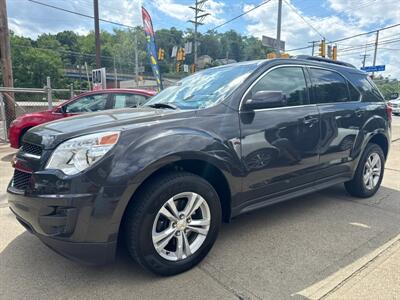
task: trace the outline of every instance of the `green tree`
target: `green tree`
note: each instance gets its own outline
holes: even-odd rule
[[[32,47],[32,41],[29,39],[12,35],[11,38],[11,44],[13,64],[14,83],[16,87],[43,87],[46,83],[46,77],[50,76],[52,80],[52,87],[61,87],[64,83],[63,64],[60,56],[57,52],[50,50],[36,48]]]

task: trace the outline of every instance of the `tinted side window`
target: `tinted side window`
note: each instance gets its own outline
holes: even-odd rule
[[[310,72],[312,80],[314,87],[315,103],[326,103],[345,102],[350,100],[349,93],[346,80],[342,76],[335,72],[327,70],[322,69],[310,68]]]
[[[145,96],[137,94],[114,94],[114,103],[113,108],[130,108],[137,107],[142,105],[146,102],[147,98]]]
[[[91,95],[80,98],[70,103],[65,106],[65,112],[70,113],[95,112],[93,111],[105,110],[107,107],[108,94],[99,94],[95,95]]]
[[[377,88],[373,82],[369,79],[367,75],[356,74],[352,73],[352,81],[361,92],[362,96],[362,101],[365,102],[380,102],[384,101],[383,97],[382,96]]]
[[[360,92],[350,83],[348,83],[348,86],[350,94],[350,100],[353,101],[359,101],[361,96]]]
[[[257,82],[252,88],[249,95],[246,97],[250,97],[259,91],[282,91],[287,99],[288,106],[293,106],[307,104],[309,103],[308,98],[308,94],[307,87],[303,71],[301,67],[283,67],[272,70],[268,73]]]

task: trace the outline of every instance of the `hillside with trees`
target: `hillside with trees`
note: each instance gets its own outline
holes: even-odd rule
[[[86,35],[80,35],[71,31],[65,31],[55,34],[43,34],[34,39],[11,34],[11,46],[15,87],[42,87],[46,81],[46,76],[51,76],[53,87],[64,87],[72,82],[65,75],[65,70],[72,69],[77,69],[87,63],[90,69],[95,68],[95,45],[93,32]],[[152,74],[146,52],[146,40],[142,29],[138,27],[133,30],[115,30],[111,32],[101,31],[101,44],[102,66],[107,68],[108,72],[113,72],[115,68],[119,74],[134,74],[135,44],[135,35],[138,42],[138,49],[139,65],[145,67],[145,73]],[[214,59],[227,58],[240,61],[265,58],[267,51],[258,38],[243,36],[234,31],[219,33],[210,31],[204,34],[199,34],[199,56],[207,54]],[[170,58],[173,46],[183,47],[186,41],[193,41],[193,32],[189,29],[183,32],[173,27],[169,29],[163,29],[156,31],[156,46],[165,50],[165,60],[159,62],[162,74],[173,74],[175,70],[175,59]],[[185,64],[193,64],[193,54],[186,56]]]
[[[76,70],[83,67],[86,62],[89,69],[95,68],[95,41],[93,31],[85,35],[80,35],[72,31],[64,31],[56,34],[43,34],[34,39],[11,34],[11,47],[14,77],[14,83],[16,87],[41,87],[45,85],[47,76],[52,77],[52,86],[56,88],[64,88],[69,84],[73,83],[75,87],[87,88],[86,81],[73,81],[65,76],[66,70]],[[141,26],[131,30],[119,30],[115,28],[113,32],[101,31],[101,44],[102,66],[106,68],[108,72],[113,73],[115,68],[118,74],[124,74],[133,75],[135,68],[135,37],[137,38],[138,48],[139,65],[145,67],[145,74],[151,75],[151,69],[147,58],[145,37]],[[209,31],[203,34],[198,34],[199,45],[198,56],[207,55],[214,59],[228,58],[237,61],[242,61],[266,58],[266,53],[272,50],[264,47],[259,39],[251,36],[244,36],[232,30],[224,33],[218,33],[214,31]],[[165,50],[165,59],[159,62],[161,71],[164,76],[175,76],[175,59],[170,58],[173,46],[183,47],[186,42],[193,41],[193,32],[190,28],[184,31],[173,28],[156,31],[156,46]],[[393,93],[400,92],[400,80],[378,77],[374,80],[386,98],[390,98]],[[193,53],[186,56],[185,64],[193,64]],[[187,75],[181,73],[180,76]]]

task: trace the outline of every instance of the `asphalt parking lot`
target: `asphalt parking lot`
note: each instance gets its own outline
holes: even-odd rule
[[[238,217],[229,224],[223,224],[218,240],[207,258],[196,268],[178,276],[166,278],[155,276],[144,271],[130,259],[124,249],[120,250],[115,263],[104,267],[88,267],[69,261],[50,250],[24,229],[15,219],[7,207],[5,189],[12,171],[9,162],[13,152],[6,145],[0,146],[0,295],[0,299],[43,298],[83,298],[176,299],[180,298],[203,299],[281,299],[310,297],[310,290],[317,284],[323,283],[334,275],[338,278],[335,287],[352,274],[346,267],[358,263],[391,240],[400,238],[400,117],[394,117],[393,140],[390,156],[386,166],[384,181],[380,190],[373,198],[361,200],[350,197],[341,185]],[[321,297],[332,295],[329,289]],[[400,279],[397,273],[397,282],[392,283],[399,285]]]

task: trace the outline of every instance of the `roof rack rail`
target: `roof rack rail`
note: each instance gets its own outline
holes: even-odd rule
[[[336,61],[331,59],[320,57],[304,55],[298,55],[293,58],[300,59],[315,61],[322,62],[334,64],[345,66],[353,68],[357,68],[353,65],[342,61]]]

